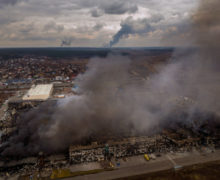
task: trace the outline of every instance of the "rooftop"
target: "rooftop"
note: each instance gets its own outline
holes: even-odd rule
[[[30,90],[28,90],[28,92],[24,95],[22,99],[25,100],[47,100],[50,96],[53,90],[53,84],[42,84],[40,85],[36,85],[32,86]]]

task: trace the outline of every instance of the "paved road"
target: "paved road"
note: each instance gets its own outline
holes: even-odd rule
[[[69,180],[99,180],[112,179],[124,177],[137,175],[164,170],[171,169],[175,167],[176,166],[186,166],[194,164],[202,163],[212,161],[220,160],[220,150],[218,150],[213,153],[209,152],[210,153],[199,153],[175,154],[168,154],[161,157],[156,160],[152,160],[148,162],[144,162],[142,161],[138,164],[133,165],[131,164],[127,166],[126,165],[119,168],[113,171],[106,171],[101,173],[75,177],[76,178],[66,178]]]

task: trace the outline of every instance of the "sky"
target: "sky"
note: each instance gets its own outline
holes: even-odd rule
[[[84,47],[136,47],[169,46],[184,46],[191,20],[192,15],[196,10],[199,0],[61,0],[0,0],[0,47],[55,47],[59,46]]]

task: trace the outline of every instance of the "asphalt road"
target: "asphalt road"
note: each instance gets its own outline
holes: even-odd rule
[[[79,176],[72,178],[66,178],[64,179],[73,180],[101,180],[114,179],[118,178],[131,176],[143,174],[164,170],[171,169],[175,167],[181,167],[196,164],[208,162],[213,161],[220,160],[220,150],[218,150],[214,152],[193,153],[179,154],[167,154],[155,160],[146,161],[142,161],[134,163],[134,165],[128,161],[127,165],[126,167],[126,163],[120,167],[112,171],[105,171],[97,174],[93,174],[81,176]],[[144,159],[142,158],[144,157],[140,156],[135,160],[139,161],[140,158]]]

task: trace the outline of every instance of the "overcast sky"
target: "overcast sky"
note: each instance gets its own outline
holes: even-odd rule
[[[187,36],[187,31],[190,24],[191,16],[198,6],[198,0],[0,0],[0,47],[43,47],[48,46],[52,47],[57,46],[90,47],[101,47],[110,45],[117,46],[173,46],[184,45],[184,36]]]

